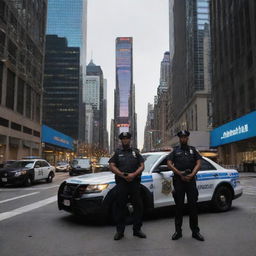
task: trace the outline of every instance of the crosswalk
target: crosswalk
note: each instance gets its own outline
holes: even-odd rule
[[[243,194],[248,195],[256,196],[256,187],[254,186],[244,186],[243,189]]]

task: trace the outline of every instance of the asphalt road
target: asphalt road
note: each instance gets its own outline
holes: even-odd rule
[[[174,230],[173,209],[166,209],[156,212],[154,216],[144,221],[143,231],[147,234],[147,239],[141,239],[132,236],[132,226],[127,226],[124,239],[120,241],[114,241],[113,236],[115,232],[115,227],[110,225],[98,225],[90,220],[78,220],[67,212],[57,210],[56,195],[59,184],[69,175],[58,172],[52,184],[41,183],[28,188],[16,187],[0,188],[0,256],[7,256],[95,256],[118,256],[157,255],[161,256],[177,255],[181,256],[189,255],[226,256],[230,255],[235,256],[255,256],[256,230],[256,175],[243,174],[240,181],[244,186],[244,195],[233,202],[233,207],[229,212],[221,213],[214,213],[206,209],[201,209],[199,217],[199,224],[206,241],[200,242],[191,238],[188,222],[188,216],[184,216],[183,233],[183,238],[177,241],[172,241],[170,237]]]

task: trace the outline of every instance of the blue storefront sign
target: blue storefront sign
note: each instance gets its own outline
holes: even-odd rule
[[[246,139],[253,137],[256,137],[256,111],[253,112],[235,120],[221,126],[215,129],[211,132],[211,136],[210,141],[211,147],[216,147],[221,145],[238,141]]]
[[[42,142],[47,143],[65,148],[72,150],[74,150],[73,142],[74,142],[72,138],[66,135],[51,128],[45,125],[43,125],[42,128]]]

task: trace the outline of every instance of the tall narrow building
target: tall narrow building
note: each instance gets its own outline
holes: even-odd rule
[[[133,37],[118,37],[116,40],[116,78],[115,99],[114,122],[114,144],[116,148],[119,142],[118,135],[122,132],[131,132],[133,137],[133,146],[137,147],[137,134],[135,106],[135,87],[133,83]]]
[[[93,109],[93,126],[89,123],[85,123],[86,131],[88,130],[88,127],[93,127],[93,132],[93,137],[92,141],[84,140],[88,144],[93,144],[101,149],[108,150],[108,146],[106,142],[105,137],[107,133],[106,120],[107,109],[106,108],[106,90],[107,82],[103,76],[103,72],[100,66],[94,64],[92,60],[91,60],[87,67],[86,85],[84,93],[83,100],[86,105],[86,114],[89,110],[91,113],[91,108]]]

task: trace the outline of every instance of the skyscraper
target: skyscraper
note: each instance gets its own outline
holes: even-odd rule
[[[80,51],[79,47],[68,47],[66,38],[59,37],[55,35],[47,35],[46,38],[45,67],[44,90],[43,107],[43,122],[47,125],[75,139],[78,139],[79,125],[79,94],[80,72]]]
[[[133,41],[132,37],[118,37],[116,40],[116,78],[115,101],[114,121],[115,125],[114,140],[115,140],[114,145],[117,146],[118,142],[118,134],[128,131],[132,133],[133,139],[133,144],[136,148],[137,142],[137,135],[135,105],[135,87],[133,83]]]
[[[67,39],[68,47],[80,47],[80,58],[81,74],[80,72],[81,83],[79,105],[79,139],[83,141],[84,140],[85,126],[85,104],[82,100],[82,93],[83,95],[85,90],[86,72],[86,54],[87,32],[87,0],[48,0],[48,13],[47,34],[56,35],[60,37],[64,37]]]
[[[106,94],[106,90],[105,86],[107,86],[106,80],[104,79],[102,70],[100,66],[94,64],[92,60],[87,66],[86,77],[86,85],[84,93],[84,101],[87,107],[86,111],[87,113],[88,105],[89,103],[93,109],[93,119],[94,123],[93,128],[93,139],[92,143],[102,149],[108,149],[108,145],[105,145],[104,141],[104,137],[106,134],[106,112],[107,114],[106,105],[106,99],[103,94]],[[89,124],[86,123],[85,125],[87,128]],[[84,142],[89,143],[89,140]]]
[[[211,145],[218,148],[218,153],[219,161],[228,165],[235,165],[240,168],[244,168],[244,171],[256,171],[256,78],[256,17],[256,1],[238,1],[234,0],[226,1],[221,1],[211,0],[211,23],[213,55],[213,123],[214,129],[211,134]]]
[[[193,133],[191,138],[198,138],[191,142],[201,150],[209,150],[209,132],[211,129],[211,53],[210,40],[210,29],[209,25],[210,21],[209,12],[209,0],[193,0],[189,1],[183,0],[170,0],[170,47],[173,58],[170,71],[169,98],[169,114],[168,131],[172,136],[171,140],[169,144],[173,146],[179,142],[175,136],[179,129],[188,129]]]

